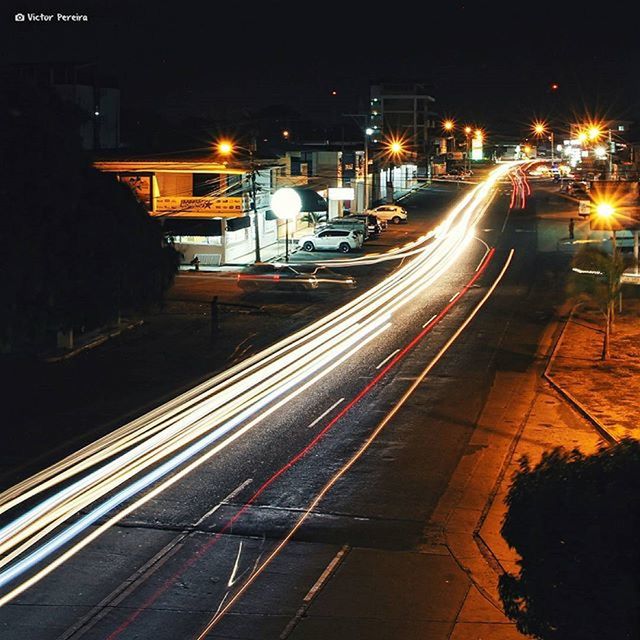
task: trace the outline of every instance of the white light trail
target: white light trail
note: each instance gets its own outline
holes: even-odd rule
[[[415,256],[380,283],[332,313],[236,365],[0,494],[0,514],[9,512],[44,492],[47,496],[0,528],[0,587],[4,587],[46,562],[42,568],[0,598],[0,607],[79,551],[114,523],[194,469],[261,422],[336,367],[348,361],[353,355],[390,327],[391,316],[430,287],[455,262],[473,237],[474,227],[492,197],[495,183],[512,168],[502,164],[489,178],[464,196],[435,231],[375,259],[396,259],[399,254]],[[125,502],[135,499],[132,504],[112,515]],[[107,522],[98,526],[97,521],[108,516]],[[369,264],[364,260],[354,260],[358,264]]]

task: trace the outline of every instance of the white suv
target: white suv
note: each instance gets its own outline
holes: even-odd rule
[[[313,251],[317,250],[322,251],[337,250],[343,253],[347,253],[353,250],[361,248],[362,244],[362,235],[352,229],[325,228],[312,235],[302,236],[299,240],[299,247],[305,251]]]
[[[378,217],[378,219],[391,222],[395,224],[399,224],[402,222],[407,222],[408,215],[406,209],[400,206],[391,204],[381,205],[366,211],[367,214],[372,214]]]

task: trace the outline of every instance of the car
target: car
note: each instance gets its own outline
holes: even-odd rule
[[[368,210],[364,213],[376,215],[379,219],[392,222],[394,224],[399,224],[403,222],[407,223],[408,215],[406,209],[398,205],[392,204],[388,204],[384,205],[380,205]]]
[[[336,250],[345,253],[361,248],[363,240],[361,235],[355,229],[327,227],[313,234],[303,236],[298,240],[298,244],[301,249],[309,252],[318,250],[323,251],[327,251]]]
[[[299,265],[268,263],[256,263],[245,268],[237,274],[237,284],[246,293],[261,291],[313,291],[319,288],[336,287],[354,288],[357,284],[355,279],[351,276],[339,274],[325,267],[310,264],[306,265]]]
[[[370,235],[368,226],[364,219],[360,219],[355,217],[347,216],[345,217],[340,217],[332,219],[329,221],[316,226],[315,231],[322,229],[332,228],[349,229],[356,231],[361,237],[363,243],[368,240]]]
[[[370,236],[375,238],[379,236],[382,231],[382,226],[376,215],[372,214],[366,214],[352,214],[344,217],[343,219],[350,219],[366,221],[368,230]],[[386,223],[385,226],[386,229]]]

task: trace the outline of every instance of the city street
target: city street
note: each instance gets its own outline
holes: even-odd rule
[[[476,239],[451,245],[456,259],[442,270],[437,261],[434,281],[407,261],[403,277],[415,280],[410,303],[375,322],[368,331],[345,328],[349,352],[336,350],[340,340],[328,345],[324,328],[311,352],[308,369],[317,372],[273,414],[277,395],[249,423],[252,430],[215,451],[212,440],[201,452],[216,452],[191,472],[141,505],[134,505],[135,494],[119,498],[120,509],[129,506],[118,522],[37,584],[3,606],[0,615],[9,638],[35,634],[39,637],[139,637],[141,628],[145,637],[194,637],[211,621],[216,622],[208,637],[280,637],[302,603],[302,599],[343,547],[363,549],[362,562],[377,549],[401,552],[412,549],[422,541],[426,523],[465,449],[497,366],[521,367],[523,355],[501,353],[501,339],[518,304],[531,285],[535,235],[527,233],[528,220],[514,228],[506,224],[509,198],[499,195],[479,222]],[[504,282],[474,322],[415,391],[412,419],[399,425],[393,421],[344,476],[344,467],[419,375],[457,331],[507,265],[512,247],[516,250]],[[458,608],[466,592],[447,592],[439,578],[460,570],[438,556],[428,556],[423,574],[438,607]],[[101,491],[115,499],[118,484],[95,485],[79,515],[64,516],[90,536],[108,522],[90,506]],[[216,618],[247,586],[249,591],[225,617]],[[413,259],[428,268],[429,249]],[[212,433],[210,418],[204,419],[201,434]],[[71,538],[65,539],[57,554],[70,550]],[[175,451],[185,451],[189,438],[177,442]],[[141,478],[143,467],[134,467],[132,477]],[[216,402],[202,417],[219,410]],[[259,375],[273,375],[260,364]],[[19,580],[42,568],[33,566]],[[148,485],[157,488],[162,479],[158,477]],[[324,486],[336,482],[324,498]],[[450,622],[435,624],[444,632]],[[485,242],[499,249],[488,253]],[[277,364],[283,373],[291,365]],[[279,545],[292,536],[290,546]],[[343,311],[334,322],[346,319]]]

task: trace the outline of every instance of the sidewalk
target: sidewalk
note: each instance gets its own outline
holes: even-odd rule
[[[523,637],[503,614],[497,588],[499,575],[505,571],[517,571],[517,557],[501,538],[500,529],[505,511],[504,501],[511,477],[518,467],[518,461],[524,454],[536,462],[544,451],[556,446],[577,447],[586,452],[594,451],[602,439],[589,423],[569,406],[541,376],[562,324],[554,321],[548,327],[538,347],[534,364],[525,372],[499,372],[468,448],[469,453],[460,463],[429,524],[428,537],[430,544],[443,544],[472,582],[463,605],[455,621],[451,640],[513,640]]]
[[[569,319],[549,372],[553,381],[578,402],[616,439],[640,436],[637,421],[637,399],[640,394],[640,299],[624,301],[622,314],[616,314],[615,329],[611,336],[610,347],[611,358],[605,362],[601,360],[603,337],[603,315],[595,309],[584,306],[577,307]]]

